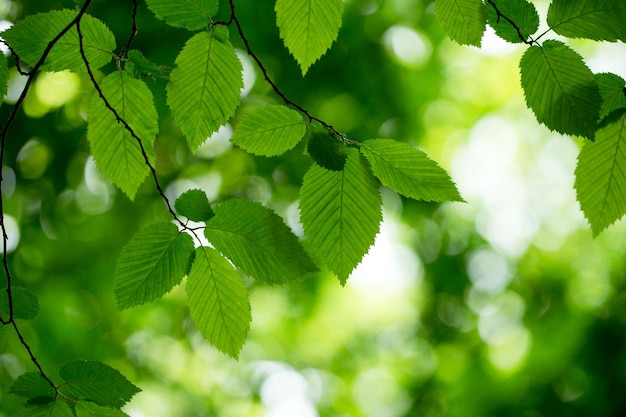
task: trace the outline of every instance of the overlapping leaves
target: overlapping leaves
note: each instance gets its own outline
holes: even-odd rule
[[[539,16],[534,5],[526,0],[491,0],[485,2],[485,6],[487,13],[487,18],[491,27],[493,27],[497,35],[506,40],[513,43],[517,43],[528,40],[529,36],[536,32],[539,26]]]
[[[439,22],[449,37],[460,44],[465,45],[469,45],[480,46],[482,37],[486,26],[486,14],[485,9],[481,0],[435,0],[435,11]]]

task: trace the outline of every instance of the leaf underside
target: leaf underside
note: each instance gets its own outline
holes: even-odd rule
[[[192,189],[181,194],[175,202],[175,208],[178,213],[186,217],[190,220],[198,222],[206,221],[214,215],[205,192],[199,189]]]
[[[11,293],[13,304],[13,316],[17,319],[24,319],[28,320],[36,317],[39,311],[39,303],[37,297],[30,291],[24,288],[12,286]],[[0,290],[0,313],[2,313],[4,317],[9,317],[9,308],[8,295],[5,288]]]
[[[172,26],[195,30],[207,27],[211,22],[210,18],[216,14],[218,9],[218,0],[146,0],[148,7],[157,17]]]
[[[558,34],[572,38],[585,38],[595,40],[618,41],[616,40],[626,41],[626,3],[622,0],[553,0],[550,5],[547,18],[548,25]]]
[[[599,74],[595,74],[595,78],[598,84],[602,98],[602,107],[600,115],[601,120],[617,109],[621,109],[626,108],[626,96],[625,92],[626,82],[623,78],[616,74],[610,73],[601,73]]]
[[[373,243],[382,219],[381,206],[382,202],[377,182],[373,176],[367,163],[356,149],[350,149],[345,167],[342,171],[331,171],[314,164],[304,177],[301,193],[300,212],[305,233],[313,249],[327,266],[338,278],[343,285],[352,271],[358,265]]]
[[[54,398],[55,394],[54,388],[43,378],[39,372],[28,372],[19,376],[12,384],[9,390],[10,393],[29,399],[40,398]]]
[[[486,14],[485,9],[481,0],[435,0],[435,11],[439,22],[447,35],[453,40],[463,45],[467,45],[480,46],[482,38],[486,25]]]

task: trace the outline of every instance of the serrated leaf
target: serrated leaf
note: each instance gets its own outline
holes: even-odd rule
[[[189,269],[194,251],[194,245],[191,236],[178,230],[174,224],[165,222],[152,224],[141,230],[126,244],[118,261],[115,273],[114,290],[118,308],[123,309],[143,304],[154,300],[164,295],[180,282]]]
[[[129,401],[137,393],[141,391],[117,370],[101,362],[95,361],[88,361],[77,360],[68,363],[60,368],[59,373],[61,377],[66,381],[66,385],[70,397],[74,399],[91,401],[106,407],[120,408]]]
[[[487,19],[485,9],[481,0],[435,0],[435,11],[439,22],[447,35],[453,40],[463,45],[467,45],[480,46],[483,34],[485,30]]]
[[[310,157],[320,166],[329,170],[338,171],[343,170],[347,156],[347,145],[330,134],[323,132],[314,132],[311,135],[307,144],[307,151]]]
[[[581,150],[575,172],[576,177],[575,186],[577,197],[583,212],[591,225],[593,235],[597,236],[600,232],[626,214],[626,110],[620,109],[610,116],[614,121],[597,131],[595,141],[586,143]]]
[[[237,358],[249,332],[251,319],[251,312],[249,298],[241,277],[230,263],[211,247],[199,247],[196,252],[196,257],[188,277],[186,288],[190,315],[198,330],[205,338],[219,350],[234,358]]]
[[[190,220],[198,222],[206,221],[213,217],[214,215],[207,197],[204,191],[197,189],[192,189],[181,194],[175,202],[175,208],[178,213],[186,217]]]
[[[305,233],[315,251],[338,278],[343,285],[354,268],[358,265],[373,243],[382,219],[381,206],[382,202],[377,182],[373,176],[367,163],[356,149],[350,149],[344,171],[330,171],[313,164],[303,179],[300,204],[301,220]]]
[[[205,232],[207,239],[236,266],[247,274],[260,281],[272,284],[281,284],[297,280],[308,274],[318,270],[300,244],[297,238],[283,222],[281,218],[271,210],[259,204],[246,200],[231,199],[214,207],[215,216],[207,222]]]
[[[617,40],[626,41],[626,3],[622,0],[553,0],[549,6],[547,19],[548,25],[558,34],[572,38],[584,38],[596,40],[616,41]]]
[[[331,46],[336,39],[342,23],[343,5],[342,0],[277,0],[275,6],[277,25],[284,43],[299,65],[304,76],[312,64],[316,62]]]
[[[602,106],[600,114],[600,119],[602,120],[612,112],[617,109],[626,108],[626,82],[623,78],[616,74],[610,73],[602,73],[594,75],[598,84],[602,100]]]
[[[39,311],[39,303],[37,297],[30,291],[24,288],[12,286],[11,290],[13,303],[13,310],[14,318],[19,319],[24,319],[28,320],[36,317]],[[0,291],[0,313],[1,313],[8,318],[9,314],[9,308],[8,295],[5,288]]]
[[[74,417],[74,414],[66,401],[59,399],[42,404],[29,404],[18,410],[12,414],[12,417]]]
[[[414,148],[407,144],[389,139],[375,139],[365,141],[361,147],[361,151],[368,161],[375,176],[386,186],[407,197],[419,200],[442,202],[443,201],[463,201],[456,187],[445,170],[432,160],[423,152]]]
[[[102,173],[124,192],[132,200],[135,196],[137,190],[149,172],[144,156],[137,141],[125,127],[106,106],[97,93],[92,95],[90,104],[87,135],[96,164]],[[109,104],[115,109],[120,117],[125,120],[142,143],[150,162],[154,164],[153,144],[158,132],[158,119],[151,92],[144,82],[133,77],[125,71],[116,71],[104,78],[100,83],[100,87]]]
[[[55,396],[55,391],[48,381],[43,378],[39,372],[28,372],[21,375],[15,380],[13,382],[9,389],[10,393],[23,397],[27,399],[32,399],[46,397],[52,400]]]
[[[211,22],[210,18],[216,14],[218,9],[218,0],[146,0],[148,7],[157,17],[172,26],[195,30],[207,27]]]
[[[544,42],[542,46],[532,46],[526,50],[520,62],[521,76],[521,82],[525,95],[527,105],[534,113],[538,121],[542,123],[551,129],[563,134],[578,135],[593,140],[600,112],[602,99],[593,74],[585,64],[582,57],[560,41],[550,40]]]
[[[494,29],[497,35],[503,39],[513,43],[518,43],[528,40],[529,36],[536,32],[539,26],[539,15],[534,5],[526,0],[490,0],[485,2],[488,22]]]
[[[216,26],[209,32],[198,33],[187,42],[175,61],[176,67],[172,70],[167,87],[167,102],[175,119],[186,138],[191,150],[195,151],[211,134],[215,132],[233,116],[240,100],[240,91],[243,86],[242,75],[242,66],[232,46],[228,41],[228,30],[221,26]]]
[[[170,69],[165,66],[156,64],[145,57],[141,51],[135,50],[129,50],[128,53],[128,62],[125,68],[126,70],[128,65],[132,64],[136,73],[135,75],[144,76],[152,75],[158,77],[167,77],[170,71]]]
[[[256,155],[269,156],[275,156],[283,154],[297,145],[306,133],[306,127],[301,115],[296,111],[280,105],[272,105],[256,109],[245,115],[236,127],[231,140],[234,144],[247,151]]]
[[[50,42],[77,17],[78,11],[65,9],[46,12],[29,16],[19,21],[9,29],[1,33],[1,37],[10,44],[14,51],[19,55],[21,60],[32,66],[36,65]],[[114,35],[106,25],[97,19],[85,14],[81,19],[80,24],[85,54],[92,70],[99,68],[110,62],[116,47]],[[86,70],[80,51],[79,39],[77,30],[75,25],[57,42],[50,52],[41,70],[53,72],[67,70],[78,72],[82,72]]]
[[[76,417],[128,417],[128,415],[120,410],[115,408],[105,407],[92,402],[84,401],[77,401],[75,407]]]

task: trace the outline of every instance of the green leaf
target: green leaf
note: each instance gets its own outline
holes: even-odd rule
[[[232,357],[237,358],[250,329],[251,313],[249,298],[241,277],[231,264],[214,249],[206,247],[201,247],[197,249],[195,260],[188,277],[186,289],[190,315],[198,330],[204,337],[218,349]]]
[[[167,101],[172,113],[193,152],[211,135],[215,132],[233,116],[240,100],[240,91],[243,86],[242,75],[242,66],[232,46],[228,41],[228,33],[226,27],[216,26],[209,32],[198,33],[187,42],[175,61],[176,67],[172,70],[167,88]]]
[[[12,384],[9,389],[10,393],[29,399],[41,398],[43,397],[53,399],[55,396],[55,391],[48,381],[43,378],[39,372],[28,372],[19,376]]]
[[[432,160],[423,152],[414,148],[407,144],[389,139],[375,139],[365,141],[361,147],[361,151],[369,162],[375,176],[386,186],[407,197],[419,200],[442,202],[440,201],[463,201],[456,187],[445,170]]]
[[[336,39],[342,23],[343,5],[342,0],[277,0],[275,6],[277,26],[286,47],[294,57],[300,66],[303,76],[307,72],[311,65],[317,61],[331,46]]]
[[[172,26],[184,28],[191,30],[197,30],[208,26],[211,22],[210,18],[216,14],[218,10],[218,0],[146,0],[148,7],[157,17]]]
[[[3,52],[0,56],[0,97],[4,97],[6,95],[8,88],[8,82],[9,76],[7,59]]]
[[[305,233],[315,251],[340,280],[343,285],[352,271],[358,265],[373,243],[382,219],[381,206],[382,202],[377,182],[373,176],[367,163],[356,149],[349,149],[348,157],[343,171],[330,171],[313,164],[305,175],[301,191],[300,213]]]
[[[160,222],[152,224],[141,230],[130,240],[124,248],[117,264],[114,283],[114,293],[119,308],[123,309],[143,304],[154,300],[164,295],[180,282],[189,269],[194,251],[193,239],[186,233],[180,232],[174,224],[166,222]]]
[[[256,109],[245,115],[237,126],[231,140],[234,144],[247,151],[256,155],[271,156],[281,155],[296,146],[306,133],[306,127],[301,115],[296,111],[280,105],[272,105]]]
[[[73,361],[61,367],[59,371],[60,376],[67,382],[66,386],[69,392],[69,396],[74,399],[85,400],[91,401],[103,406],[116,408],[120,408],[130,400],[132,396],[141,391],[141,390],[134,385],[115,369],[101,362],[95,361],[82,361]]]
[[[74,414],[66,401],[59,399],[45,403],[43,404],[29,404],[13,413],[11,417],[74,417]]]
[[[175,208],[178,213],[186,217],[190,220],[198,222],[206,221],[213,217],[214,215],[207,197],[204,191],[197,189],[192,189],[181,194],[175,202]]]
[[[600,119],[603,119],[615,110],[623,108],[626,108],[626,81],[618,75],[611,73],[602,73],[594,75],[598,84],[601,96],[602,96],[602,106],[600,114]]]
[[[170,69],[165,66],[156,64],[145,57],[140,50],[130,50],[128,53],[128,61],[125,67],[126,70],[131,64],[137,76],[146,76],[151,75],[157,77],[165,78],[169,75]]]
[[[300,244],[297,238],[283,222],[281,218],[271,210],[259,204],[246,200],[232,199],[220,204],[214,208],[215,216],[206,223],[205,235],[214,247],[231,260],[233,264],[249,275],[263,282],[271,284],[281,284],[297,280],[305,275],[318,270]]]
[[[593,74],[585,64],[582,57],[560,41],[548,40],[543,43],[542,47],[536,46],[531,47],[526,50],[520,62],[521,74],[521,82],[525,95],[527,105],[535,114],[538,121],[544,124],[549,128],[563,134],[578,135],[593,140],[600,111],[602,99]]]
[[[77,401],[75,408],[76,417],[128,417],[128,415],[120,410],[119,409],[101,406],[92,402],[84,401]]]
[[[547,19],[548,25],[558,34],[572,38],[584,38],[596,40],[616,41],[617,40],[626,41],[626,3],[622,0],[553,0],[549,6]]]
[[[435,0],[435,11],[439,22],[447,35],[453,40],[463,45],[467,45],[480,46],[482,38],[486,25],[486,14],[485,9],[481,0]]]
[[[345,143],[334,136],[324,132],[313,132],[310,137],[307,146],[307,151],[309,155],[317,164],[329,170],[338,171],[343,170],[347,156],[347,147]]]
[[[600,232],[626,214],[626,109],[620,109],[610,116],[614,121],[597,131],[595,142],[587,142],[581,150],[575,172],[576,177],[575,186],[579,203],[583,212],[591,225],[593,235],[597,236]]]
[[[487,0],[485,4],[488,22],[494,29],[497,35],[506,40],[513,43],[519,43],[528,40],[529,36],[536,32],[539,26],[539,15],[534,5],[526,0]],[[514,22],[515,26],[511,23]]]
[[[2,38],[7,41],[24,62],[31,66],[35,66],[52,40],[75,19],[79,12],[65,9],[46,12],[29,16],[19,21],[13,26],[1,34]],[[104,23],[88,15],[83,15],[80,24],[85,54],[92,70],[102,67],[110,61],[116,46],[114,35]],[[77,29],[75,25],[55,44],[40,70],[52,72],[66,70],[83,73],[86,69],[80,51],[79,39]]]
[[[39,303],[37,297],[30,291],[24,288],[12,286],[11,290],[13,303],[13,310],[14,318],[19,319],[24,319],[28,320],[36,317],[39,311]],[[0,313],[1,313],[8,318],[9,314],[9,308],[8,295],[5,288],[0,291]]]
[[[132,200],[141,184],[150,171],[137,140],[131,134],[107,107],[99,95],[95,93],[91,98],[89,114],[87,135],[96,164],[103,174],[117,186]],[[128,123],[135,135],[141,139],[143,147],[150,162],[154,164],[153,144],[158,132],[158,116],[155,109],[151,92],[144,82],[133,77],[125,71],[115,71],[102,80],[100,87],[109,104],[117,111],[118,115]]]

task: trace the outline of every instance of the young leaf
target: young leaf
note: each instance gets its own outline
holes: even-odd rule
[[[241,277],[230,263],[211,247],[201,247],[197,249],[195,260],[188,277],[186,288],[190,315],[198,330],[205,338],[219,350],[234,358],[237,358],[250,329],[251,313],[249,298]]]
[[[136,139],[116,118],[96,92],[91,98],[89,114],[87,135],[96,164],[103,174],[117,186],[132,200],[137,190],[149,172],[143,153]],[[137,137],[141,139],[145,151],[151,163],[155,162],[152,148],[158,129],[158,117],[153,102],[152,93],[143,81],[134,78],[125,71],[115,71],[102,80],[100,87],[109,104],[116,110],[119,116],[127,122]]]
[[[56,400],[39,404],[29,404],[13,413],[11,417],[74,417],[74,414],[67,402],[61,399],[56,399]]]
[[[216,15],[218,8],[218,0],[146,0],[148,7],[157,17],[172,26],[184,28],[191,30],[197,30],[208,26],[211,22],[210,17]]]
[[[535,114],[538,121],[545,124],[548,128],[564,134],[579,135],[593,140],[600,111],[602,99],[593,74],[585,64],[582,57],[560,41],[550,40],[544,42],[542,46],[534,46],[527,49],[520,62],[521,74],[521,82],[525,95],[527,105]]]
[[[276,15],[280,36],[283,40],[286,47],[294,57],[300,66],[303,76],[307,72],[311,65],[317,61],[331,46],[336,39],[342,23],[343,5],[342,0],[277,0],[275,6]]]
[[[75,399],[91,401],[106,407],[120,408],[130,400],[132,396],[141,391],[120,373],[113,368],[101,362],[95,361],[79,361],[81,360],[68,363],[60,368],[59,372],[60,376],[64,379],[71,398]]]
[[[389,139],[374,139],[365,141],[361,147],[361,151],[370,164],[374,175],[386,186],[407,197],[419,200],[442,202],[443,201],[463,201],[455,185],[446,172],[423,152],[414,148],[407,144]]]
[[[214,215],[207,197],[203,190],[193,189],[182,193],[175,202],[175,208],[178,213],[186,217],[190,220],[198,222],[206,221],[213,217]]]
[[[31,66],[35,66],[50,42],[66,27],[75,19],[78,13],[77,11],[64,9],[37,14],[26,17],[1,34],[2,38],[8,43],[24,62]],[[108,27],[99,20],[88,15],[83,15],[80,22],[81,31],[83,38],[84,51],[92,70],[102,67],[110,61],[116,48],[115,37]],[[50,52],[41,70],[52,72],[66,70],[81,72],[86,70],[80,51],[79,39],[77,30],[75,25],[57,42]]]
[[[603,119],[615,110],[622,108],[626,108],[626,95],[625,90],[626,82],[623,78],[616,74],[610,73],[601,73],[599,74],[595,74],[595,78],[599,86],[600,93],[602,97],[602,108],[600,114],[600,119]]]
[[[347,156],[347,145],[330,134],[323,132],[313,132],[310,137],[307,146],[308,155],[319,165],[329,170],[338,171],[343,170]]]
[[[435,11],[439,22],[447,35],[453,40],[463,45],[467,45],[480,46],[482,37],[486,26],[486,14],[485,9],[481,0],[435,0]]]
[[[84,401],[77,401],[75,408],[76,417],[128,417],[128,415],[119,409],[101,406],[92,402]]]
[[[194,245],[191,236],[183,232],[179,232],[175,224],[164,222],[152,224],[141,230],[130,240],[124,248],[117,264],[114,283],[114,293],[119,308],[123,309],[143,304],[156,299],[164,295],[180,282],[189,269],[194,251]]]
[[[12,294],[14,319],[24,319],[28,320],[36,317],[39,311],[39,305],[37,297],[27,289],[13,286],[11,290]],[[9,310],[8,295],[5,288],[0,291],[0,313],[1,313],[8,318],[9,314]]]
[[[585,38],[595,40],[617,41],[616,40],[626,41],[626,3],[622,0],[553,0],[549,6],[547,19],[548,25],[558,34],[572,38]]]
[[[128,51],[128,61],[125,67],[127,70],[132,64],[136,76],[145,76],[152,75],[152,76],[165,78],[169,75],[170,69],[165,66],[156,64],[145,57],[141,51],[136,50],[132,50]]]
[[[367,163],[356,149],[350,149],[344,170],[335,172],[324,169],[315,164],[311,166],[304,178],[301,192],[300,213],[305,233],[315,251],[340,280],[343,285],[352,271],[360,262],[373,243],[382,220],[381,207],[382,202],[377,181],[373,176]]]
[[[207,222],[205,232],[207,238],[213,246],[228,258],[245,273],[263,282],[271,284],[280,284],[298,280],[303,276],[318,270],[295,236],[278,215],[269,209],[259,204],[246,200],[232,199],[220,204],[214,208],[215,216]]]
[[[595,142],[585,144],[580,153],[575,173],[576,177],[575,186],[579,203],[583,212],[591,225],[593,235],[597,236],[601,231],[623,216],[626,212],[626,152],[626,109],[619,109],[611,115],[612,122],[601,128],[597,131]]]
[[[514,43],[519,43],[528,40],[529,36],[536,32],[539,26],[539,15],[534,5],[526,0],[490,0],[485,2],[487,17],[490,26],[494,28],[496,34],[505,40]]]
[[[245,115],[237,126],[231,140],[234,144],[252,154],[266,156],[275,156],[283,154],[297,145],[306,133],[306,127],[301,115],[297,112],[286,107],[278,105],[272,105],[256,109]]]
[[[12,384],[9,389],[10,393],[29,399],[42,398],[49,398],[51,401],[55,396],[55,391],[48,381],[43,378],[39,372],[27,372],[18,377]]]
[[[198,33],[187,42],[175,61],[176,67],[172,70],[167,88],[167,101],[172,113],[187,141],[192,151],[196,150],[206,139],[233,116],[240,99],[240,91],[243,86],[242,75],[242,66],[232,46],[228,41],[228,32],[224,26],[216,26],[209,32]]]

